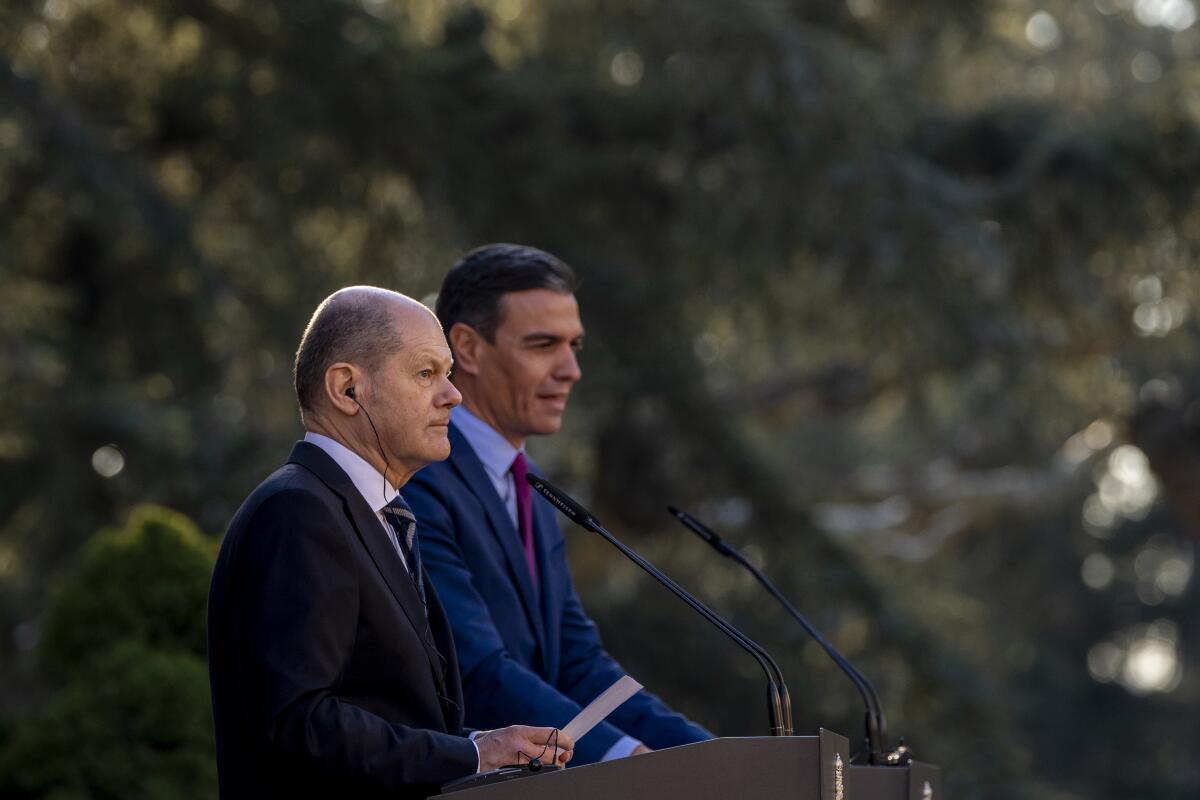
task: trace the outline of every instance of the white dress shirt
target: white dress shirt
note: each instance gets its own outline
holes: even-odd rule
[[[404,555],[403,548],[399,547],[395,531],[384,517],[383,510],[400,492],[392,486],[379,471],[359,455],[335,440],[326,436],[307,431],[303,440],[319,447],[332,458],[346,474],[379,521],[385,535],[392,544],[407,569],[408,565]]]

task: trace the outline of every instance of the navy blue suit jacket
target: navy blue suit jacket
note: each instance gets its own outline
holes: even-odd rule
[[[477,455],[455,426],[450,425],[451,456],[447,461],[431,464],[411,479],[402,492],[417,516],[422,559],[449,615],[463,680],[466,724],[477,729],[517,724],[561,726],[626,672],[604,649],[595,624],[586,616],[573,586],[566,557],[565,542],[551,505],[535,492],[533,502],[535,541],[539,586],[534,589],[519,535]],[[712,735],[673,711],[645,690],[625,703],[577,744],[572,766],[596,762],[626,733],[657,749],[704,740]]]

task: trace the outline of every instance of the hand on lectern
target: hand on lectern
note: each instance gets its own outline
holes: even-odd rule
[[[630,755],[635,755],[633,756],[654,752],[652,749],[643,744],[639,744],[631,751]]]
[[[534,757],[547,766],[553,764],[564,766],[572,757],[574,744],[573,739],[554,728],[517,725],[504,728],[487,731],[476,736],[475,740],[480,756],[479,772],[487,772],[504,766],[527,763]]]

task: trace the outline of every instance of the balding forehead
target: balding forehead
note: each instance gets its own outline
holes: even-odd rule
[[[393,290],[370,286],[353,286],[342,288],[327,298],[326,303],[339,305],[344,308],[371,309],[375,310],[394,309],[398,312],[433,316],[436,321],[434,312],[415,298]]]
[[[348,314],[361,313],[379,320],[385,317],[401,328],[427,316],[436,320],[436,316],[429,308],[419,301],[405,294],[384,288],[369,286],[354,286],[341,289],[331,295],[323,302],[316,315],[334,314],[341,316]]]
[[[373,286],[353,286],[340,289],[329,296],[322,305],[327,307],[335,305],[341,307],[379,308],[391,305],[401,306],[407,303],[417,303],[412,298],[395,291]]]

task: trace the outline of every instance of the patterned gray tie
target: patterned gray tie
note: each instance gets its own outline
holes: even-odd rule
[[[400,494],[381,510],[393,535],[392,544],[403,557],[423,605],[426,601],[417,533],[417,523],[414,513]]]

